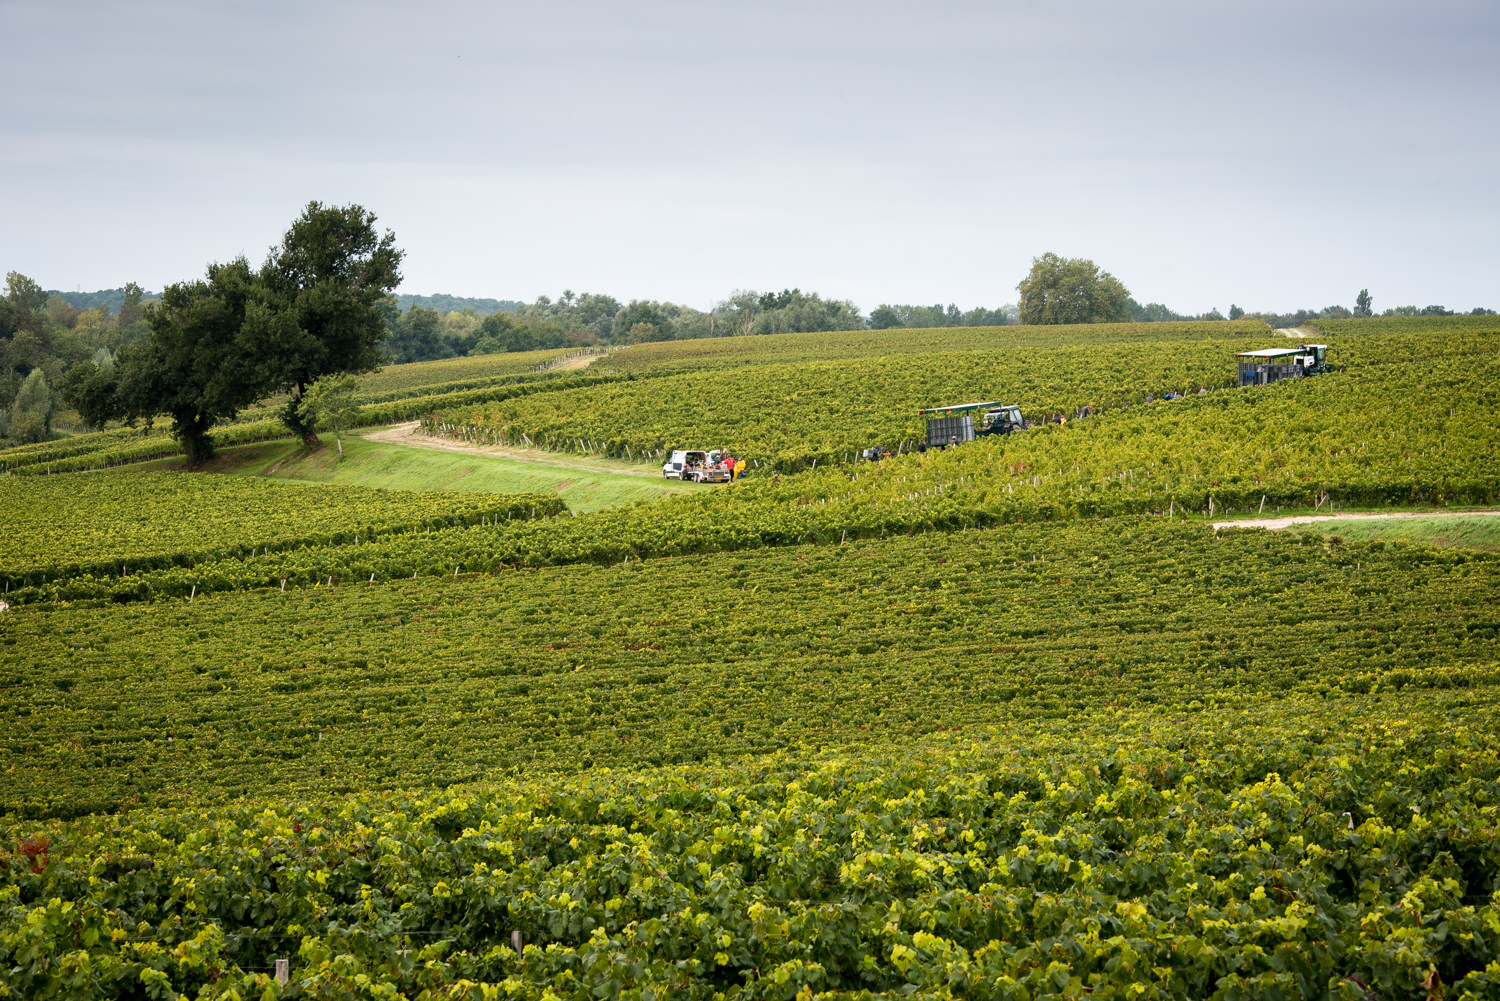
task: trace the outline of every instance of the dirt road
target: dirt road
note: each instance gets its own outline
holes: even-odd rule
[[[582,369],[588,367],[595,361],[606,355],[600,354],[582,354],[568,357],[545,367],[543,371],[566,371]]]
[[[410,422],[365,435],[365,440],[434,450],[480,454],[523,461],[530,463],[587,472],[643,477],[661,477],[660,466],[651,464],[633,465],[601,458],[587,458],[543,450],[507,445],[479,445],[421,433],[418,422]]]
[[[1270,530],[1277,530],[1316,522],[1446,517],[1500,516],[1500,510],[1470,510],[1466,511],[1394,512],[1384,513],[1350,513],[1321,516],[1296,516],[1280,518],[1251,519],[1214,522],[1212,527],[1216,530],[1223,528],[1262,528]]]

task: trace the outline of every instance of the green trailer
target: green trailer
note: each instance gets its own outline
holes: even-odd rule
[[[1261,349],[1237,354],[1239,366],[1239,387],[1269,384],[1287,378],[1297,378],[1322,373],[1327,370],[1327,345],[1304,343],[1294,347]]]

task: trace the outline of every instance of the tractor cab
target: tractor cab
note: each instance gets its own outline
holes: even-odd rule
[[[1021,414],[1019,406],[1011,405],[988,411],[984,414],[984,426],[975,434],[1008,434],[1013,431],[1025,429],[1026,424]]]
[[[1305,343],[1299,346],[1302,354],[1299,360],[1304,367],[1307,374],[1316,374],[1326,371],[1328,345]]]

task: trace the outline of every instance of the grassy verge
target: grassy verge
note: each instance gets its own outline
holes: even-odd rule
[[[1299,531],[1314,531],[1352,541],[1397,541],[1418,544],[1469,548],[1500,552],[1500,515],[1454,515],[1442,517],[1425,517],[1319,522],[1296,526]]]
[[[408,490],[482,491],[495,493],[556,492],[573,511],[584,512],[603,510],[693,489],[694,485],[646,477],[622,475],[616,469],[623,464],[601,460],[598,472],[480,454],[431,451],[346,437],[342,461],[332,443],[308,453],[291,439],[223,449],[206,468],[208,472],[227,475],[266,476],[287,480]],[[175,457],[130,467],[138,469],[183,469],[184,460]]]

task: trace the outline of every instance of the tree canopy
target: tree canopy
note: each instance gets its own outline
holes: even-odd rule
[[[298,406],[303,418],[308,425],[316,429],[331,431],[335,434],[339,457],[343,456],[342,433],[354,424],[359,415],[359,404],[357,399],[358,381],[351,372],[322,378],[308,387],[301,397]]]
[[[1031,271],[1018,285],[1020,319],[1023,324],[1067,324],[1130,321],[1130,293],[1119,280],[1109,273],[1101,271],[1093,261],[1081,258],[1066,259],[1049,252],[1033,260]]]
[[[33,368],[21,385],[11,406],[7,420],[9,425],[8,432],[21,442],[38,442],[46,440],[50,432],[54,408],[53,400],[42,369]]]
[[[254,315],[245,329],[268,389],[291,394],[282,416],[284,424],[307,441],[316,434],[297,407],[306,387],[325,375],[374,371],[384,360],[382,349],[387,333],[382,301],[399,283],[402,252],[395,247],[393,232],[376,233],[374,214],[357,205],[323,206],[314,200],[293,223],[278,248],[264,263],[259,276],[266,298],[267,312]]]
[[[284,423],[305,440],[314,440],[315,427],[299,404],[306,389],[323,376],[371,371],[382,363],[389,292],[398,284],[401,255],[390,231],[378,235],[373,214],[358,206],[325,206],[315,201],[309,204],[257,271],[242,256],[226,264],[210,264],[204,279],[170,286],[146,313],[147,331],[143,338],[121,347],[111,367],[86,361],[70,370],[61,392],[87,422],[98,425],[109,419],[150,421],[158,414],[170,415],[174,431],[190,460],[199,461],[213,454],[209,432],[217,421],[231,419],[243,408],[274,393],[291,397],[281,416]]]

